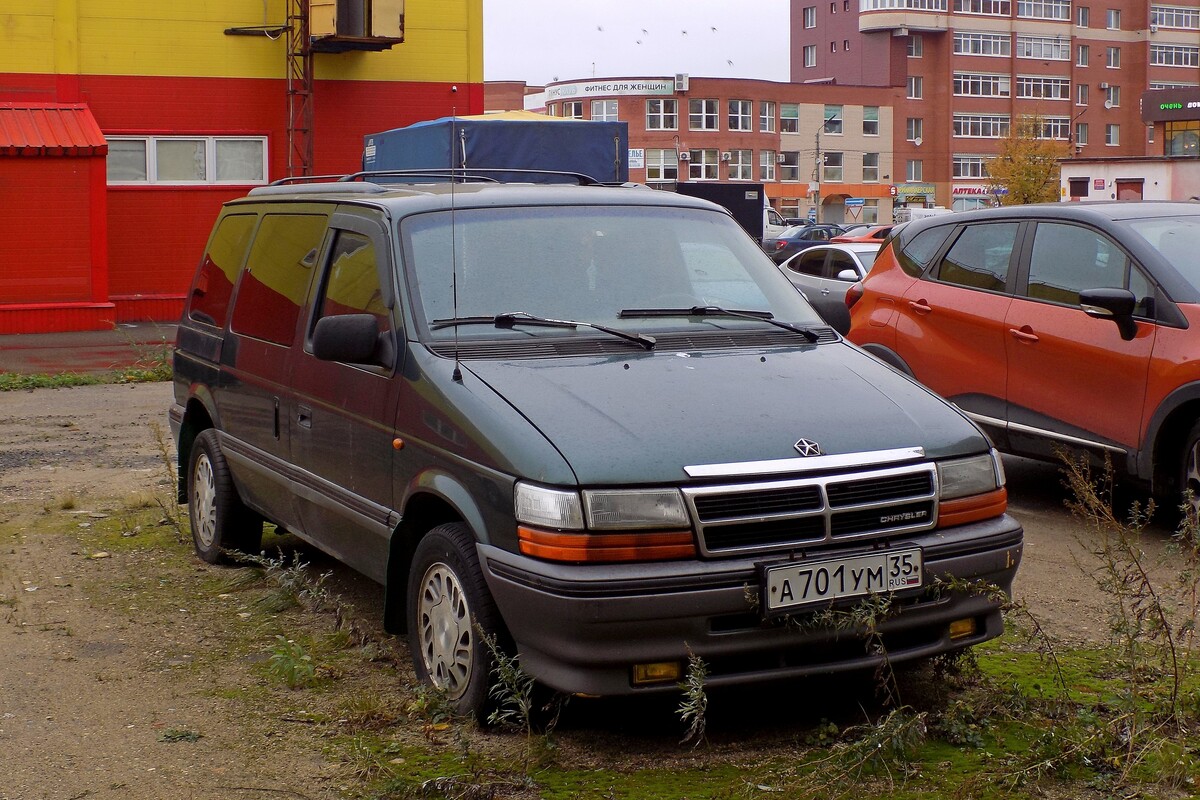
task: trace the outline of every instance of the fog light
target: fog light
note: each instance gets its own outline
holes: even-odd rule
[[[680,680],[682,673],[681,662],[661,662],[659,663],[639,664],[633,665],[633,685],[642,685],[667,682],[676,682]]]
[[[949,626],[949,634],[951,639],[960,639],[975,634],[977,629],[975,618],[968,618],[952,621]]]

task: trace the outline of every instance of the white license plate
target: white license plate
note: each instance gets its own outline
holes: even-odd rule
[[[765,610],[769,613],[778,613],[843,598],[880,594],[923,586],[922,552],[918,547],[839,558],[796,562],[766,567],[764,588]]]

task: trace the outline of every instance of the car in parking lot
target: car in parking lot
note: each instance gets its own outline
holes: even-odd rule
[[[1145,485],[1173,509],[1189,493],[1191,508],[1200,510],[1200,202],[1118,202],[1017,206],[937,216],[905,224],[886,245],[868,276],[848,293],[852,320],[849,339],[955,403],[986,430],[1001,450],[1052,460],[1064,448],[1111,460],[1119,476]]]
[[[890,224],[870,226],[862,228],[847,229],[843,234],[833,237],[831,241],[837,243],[864,242],[882,242],[892,230],[894,226]]]
[[[795,254],[809,247],[824,243],[843,232],[842,227],[831,224],[814,224],[812,225],[790,227],[776,237],[764,239],[763,248],[775,263],[779,264]]]
[[[851,346],[821,319],[724,208],[702,199],[630,185],[502,183],[483,171],[453,170],[454,183],[422,173],[318,178],[259,187],[223,205],[190,287],[174,350],[174,399],[169,415],[196,553],[211,563],[260,548],[265,519],[380,582],[385,628],[406,635],[416,673],[459,710],[487,720],[497,647],[541,684],[565,693],[628,695],[676,691],[692,655],[705,661],[710,686],[797,679],[801,676],[880,667],[967,648],[1002,634],[1001,604],[993,593],[946,586],[945,576],[1010,590],[1023,548],[1023,529],[1009,514],[1000,457],[976,425],[924,387]],[[839,621],[859,603],[895,609],[872,624],[869,646]]]
[[[785,275],[801,291],[824,320],[840,333],[847,333],[850,326],[850,313],[844,299],[848,288],[865,277],[880,249],[882,242],[866,243],[820,244],[800,252],[780,265]]]

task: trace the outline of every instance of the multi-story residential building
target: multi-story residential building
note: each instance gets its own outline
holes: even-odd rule
[[[683,181],[762,182],[772,205],[786,217],[806,217],[832,222],[884,222],[892,220],[894,166],[892,156],[895,122],[893,109],[904,101],[899,88],[792,84],[758,80],[679,76],[616,78],[557,82],[546,86],[541,93],[524,95],[525,108],[563,117],[627,122],[631,152],[630,179],[665,189]],[[509,101],[520,96],[509,84],[497,84]]]
[[[1153,142],[1154,128],[1143,120],[1139,102],[1146,90],[1200,87],[1200,3],[1190,0],[1169,5],[1130,0],[870,0],[791,0],[791,80],[905,88],[904,113],[897,115],[896,165],[906,180],[897,184],[899,196],[933,187],[937,202],[962,209],[989,203],[985,161],[996,154],[999,143],[1023,115],[1040,117],[1043,137],[1063,142],[1068,155],[1125,157],[1162,154],[1162,144]]]

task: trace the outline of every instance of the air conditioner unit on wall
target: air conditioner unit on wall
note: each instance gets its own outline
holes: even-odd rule
[[[681,151],[678,155],[679,161],[690,161],[690,151]]]
[[[1110,84],[1107,82],[1102,82],[1098,84],[1098,88],[1102,90],[1107,90],[1110,88]]]
[[[723,162],[727,162],[731,160],[733,154],[729,151],[723,151],[721,154],[721,159]]]
[[[676,74],[674,78],[674,86],[676,92],[684,92],[688,91],[689,85],[689,74]]]

